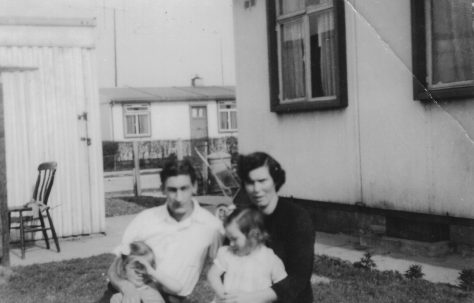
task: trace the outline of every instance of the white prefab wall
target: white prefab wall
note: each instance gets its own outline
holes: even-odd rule
[[[256,6],[246,9],[241,1],[234,0],[234,21],[237,69],[236,78],[237,82],[236,93],[238,97],[239,149],[244,153],[260,150],[269,152],[279,160],[287,171],[287,182],[279,194],[305,199],[350,204],[362,202],[369,206],[400,210],[474,218],[474,188],[473,183],[474,161],[474,100],[458,100],[447,103],[434,103],[424,104],[412,99],[410,0],[355,0],[345,1],[346,17],[346,39],[348,82],[348,107],[343,109],[286,114],[270,113],[266,15],[265,1],[257,1]]]
[[[140,140],[148,141],[149,140],[175,140],[179,139],[186,140],[191,138],[190,123],[190,106],[206,106],[207,110],[208,132],[209,137],[214,138],[232,135],[237,135],[236,132],[232,133],[225,133],[219,132],[218,125],[218,118],[217,105],[216,101],[193,101],[191,102],[151,102],[150,108],[151,130],[151,136],[140,138]],[[134,138],[125,138],[124,133],[124,126],[123,105],[119,103],[115,103],[112,105],[108,104],[102,104],[102,110],[103,116],[107,116],[107,110],[111,110],[113,118],[113,138],[117,141],[137,140]],[[105,121],[102,126],[106,127]]]
[[[66,236],[105,232],[105,218],[102,158],[98,93],[93,45],[94,31],[92,27],[64,28],[57,26],[37,29],[39,33],[48,32],[42,39],[23,39],[28,36],[35,35],[35,26],[26,27],[0,26],[0,36],[6,36],[10,33],[23,32],[16,41],[14,36],[10,35],[7,44],[0,42],[0,73],[4,97],[8,206],[22,205],[31,199],[33,187],[37,174],[38,163],[54,160],[59,164],[49,202],[55,226],[59,235]],[[81,33],[76,40],[72,36],[65,40],[63,35],[65,31],[75,31]],[[87,121],[77,117],[87,111]],[[92,141],[90,145],[83,138],[88,138]],[[34,40],[34,45],[26,42]]]

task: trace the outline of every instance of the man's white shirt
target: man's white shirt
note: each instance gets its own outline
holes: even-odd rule
[[[130,243],[134,241],[143,241],[153,249],[156,259],[158,270],[174,278],[183,284],[183,290],[176,295],[183,296],[188,296],[192,291],[198,280],[207,255],[213,259],[222,241],[224,232],[221,221],[215,217],[209,212],[201,207],[197,201],[193,199],[194,208],[190,216],[179,222],[170,216],[166,204],[161,206],[145,210],[137,215],[125,230],[121,245],[113,251],[118,255],[127,251]]]

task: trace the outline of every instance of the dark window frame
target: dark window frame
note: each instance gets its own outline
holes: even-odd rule
[[[278,41],[276,31],[276,0],[266,0],[267,14],[268,57],[270,97],[270,111],[277,113],[285,113],[334,109],[346,108],[348,104],[347,85],[346,40],[345,27],[345,12],[343,0],[334,0],[334,8],[335,12],[334,16],[337,35],[336,44],[337,49],[336,62],[337,75],[336,86],[336,99],[324,101],[311,101],[307,100],[288,103],[281,103],[279,97],[280,93],[279,76]]]
[[[426,33],[425,0],[411,0],[411,19],[412,41],[412,60],[413,82],[413,99],[421,101],[451,101],[473,97],[474,97],[474,85],[465,86],[430,89],[427,80],[427,45]]]

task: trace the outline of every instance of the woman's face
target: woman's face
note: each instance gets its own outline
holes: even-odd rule
[[[264,214],[271,214],[274,210],[277,204],[278,198],[273,179],[270,174],[267,166],[262,166],[249,172],[248,179],[245,183],[245,189],[249,198],[253,204],[257,206]]]

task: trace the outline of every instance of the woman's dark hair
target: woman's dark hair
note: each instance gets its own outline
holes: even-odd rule
[[[174,177],[180,175],[186,175],[190,177],[192,184],[195,184],[196,178],[196,172],[191,162],[187,159],[180,161],[174,159],[166,162],[160,174],[161,182],[163,186],[169,177]]]
[[[241,232],[245,235],[247,239],[253,240],[256,244],[265,243],[268,239],[268,234],[265,229],[264,223],[264,219],[263,215],[257,208],[251,207],[247,207],[243,208],[238,208],[233,211],[229,216],[227,216],[224,222],[224,227],[226,227],[232,223],[235,222]]]
[[[278,162],[272,157],[266,153],[262,152],[256,152],[246,155],[240,155],[238,163],[238,174],[241,180],[243,187],[246,183],[250,182],[249,177],[249,173],[253,170],[265,166],[267,167],[275,185],[276,192],[278,191],[285,182],[286,178],[286,173]]]

